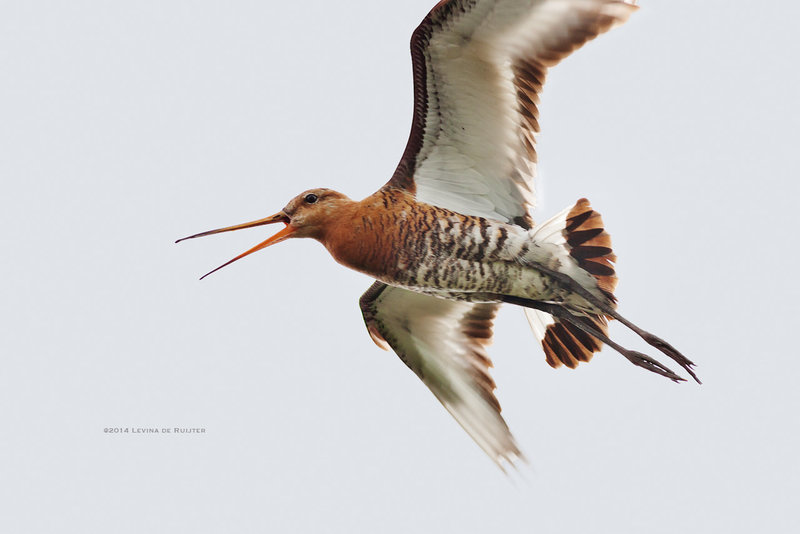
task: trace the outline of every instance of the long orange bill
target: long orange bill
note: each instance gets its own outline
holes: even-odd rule
[[[183,238],[176,241],[178,243],[185,240],[231,231],[259,226],[282,222],[287,225],[277,233],[266,240],[201,277],[200,280],[240,259],[257,251],[284,240],[291,236],[297,229],[289,225],[289,218],[281,212],[270,217],[251,222],[204,232]]]

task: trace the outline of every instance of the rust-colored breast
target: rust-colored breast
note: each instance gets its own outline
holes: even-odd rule
[[[398,259],[403,253],[404,249],[410,246],[415,232],[419,232],[418,222],[420,206],[406,192],[396,190],[378,192],[355,204],[352,209],[329,225],[322,241],[336,261],[345,266],[378,278],[384,278],[393,274],[398,269]]]

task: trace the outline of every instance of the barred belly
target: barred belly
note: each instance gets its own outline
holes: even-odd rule
[[[535,246],[525,228],[476,217],[469,217],[443,210],[419,232],[420,220],[398,231],[402,246],[398,246],[395,267],[379,279],[385,283],[414,291],[446,298],[476,302],[496,302],[498,295],[517,295],[539,300],[548,300],[556,297],[557,287],[550,277],[518,260]]]

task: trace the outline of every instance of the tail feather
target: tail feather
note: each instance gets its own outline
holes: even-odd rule
[[[565,366],[574,370],[580,362],[587,362],[591,360],[595,352],[599,352],[603,345],[599,340],[570,323],[554,317],[548,313],[533,309],[527,308],[524,311],[534,333],[542,345],[546,358],[546,362],[553,368]],[[605,316],[588,316],[583,318],[604,335],[607,334],[607,322]]]
[[[613,295],[618,281],[613,264],[617,259],[611,247],[611,239],[609,234],[605,231],[603,221],[599,213],[593,210],[588,200],[584,198],[579,200],[566,216],[566,224],[562,232],[571,257],[576,261],[581,268],[592,274],[597,281],[598,287],[613,301],[617,301]]]
[[[616,302],[613,292],[618,284],[614,264],[616,257],[612,249],[610,236],[605,230],[601,215],[593,210],[588,200],[584,198],[535,229],[533,236],[537,241],[563,247],[564,259],[571,258],[579,269],[591,276],[586,278],[590,283],[593,278],[597,288],[612,304]],[[601,350],[603,343],[571,323],[539,310],[526,308],[525,312],[534,334],[542,344],[548,364],[555,368],[562,366],[574,368],[581,362],[589,362],[595,353]],[[595,330],[607,336],[607,317],[603,315],[587,315],[578,319],[585,321]]]
[[[693,369],[694,364],[666,341],[642,329],[616,312],[616,299],[613,293],[618,282],[614,266],[616,259],[600,214],[593,210],[587,199],[580,199],[576,204],[531,231],[531,237],[537,244],[529,250],[541,251],[538,258],[531,257],[531,264],[539,260],[538,268],[569,289],[569,294],[560,296],[554,301],[535,300],[506,295],[503,301],[524,306],[526,315],[537,338],[542,344],[548,363],[554,367],[566,366],[574,369],[581,361],[589,361],[595,352],[600,351],[604,342],[636,365],[675,381],[685,380],[658,361],[644,354],[624,348],[609,338],[607,330],[608,321],[616,319],[632,330],[646,342],[681,365],[695,381],[700,382]]]

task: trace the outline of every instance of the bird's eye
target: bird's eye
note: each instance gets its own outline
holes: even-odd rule
[[[313,204],[317,202],[318,200],[318,196],[312,193],[308,194],[304,197],[304,201],[309,204]]]

